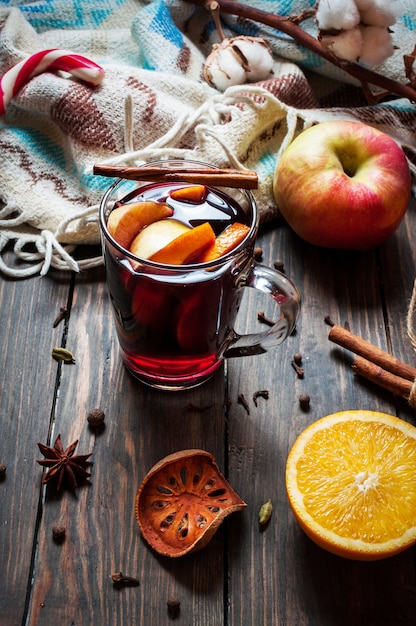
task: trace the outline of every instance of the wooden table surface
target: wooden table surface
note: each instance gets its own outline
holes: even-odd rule
[[[416,208],[413,203],[398,231],[377,250],[353,253],[323,250],[303,243],[284,225],[264,229],[258,240],[266,265],[280,259],[302,293],[303,307],[297,330],[282,346],[262,356],[231,360],[205,386],[181,393],[156,392],[137,383],[121,364],[102,268],[77,274],[53,272],[46,277],[15,281],[3,277],[0,282],[1,374],[0,461],[7,466],[5,479],[0,483],[0,626],[161,626],[171,623],[166,603],[171,595],[180,599],[180,613],[174,623],[190,626],[333,626],[407,626],[416,622],[415,549],[386,560],[370,563],[345,560],[325,552],[310,541],[297,526],[288,505],[284,481],[287,453],[296,437],[309,424],[324,415],[345,409],[377,409],[416,423],[415,413],[405,401],[356,377],[350,367],[352,356],[329,341],[325,315],[406,361],[415,364],[416,357],[406,334],[406,314],[416,274]],[[248,505],[244,511],[230,515],[204,550],[175,560],[157,555],[141,539],[134,515],[135,494],[147,471],[165,455],[184,448],[201,448],[211,452],[236,492]],[[77,489],[75,497],[65,490],[60,496],[41,486],[42,470],[37,442],[52,444],[59,432],[65,445],[79,438],[78,454],[92,452],[91,484]],[[251,292],[244,301],[238,330],[258,329],[257,312],[266,308]],[[93,406],[106,412],[105,430],[98,434],[91,431],[85,417]],[[65,345],[77,357],[74,365],[61,365],[51,358],[51,347]],[[140,579],[140,587],[114,588],[110,574],[119,571]],[[275,507],[269,525],[261,531],[258,522],[259,508],[269,498]],[[52,538],[52,525],[59,523],[67,527],[65,542],[58,544]],[[302,353],[305,378],[298,378],[291,364],[294,353]],[[60,306],[68,306],[68,320],[52,328]],[[254,391],[269,389],[269,399],[259,398],[257,408],[252,401]],[[310,410],[300,408],[299,394],[310,395]],[[240,393],[248,400],[250,413],[237,401]],[[188,404],[209,408],[203,411],[186,409]]]

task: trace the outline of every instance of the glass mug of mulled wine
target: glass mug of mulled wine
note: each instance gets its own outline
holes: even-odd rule
[[[253,194],[248,190],[228,186],[225,180],[218,183],[181,182],[163,176],[155,182],[144,173],[146,168],[167,169],[178,176],[185,171],[214,167],[200,162],[184,160],[164,160],[140,166],[142,180],[117,179],[105,193],[100,205],[100,226],[108,292],[114,311],[115,324],[121,353],[125,366],[140,381],[153,387],[166,390],[180,390],[197,386],[210,378],[226,358],[261,354],[283,342],[294,329],[300,312],[300,297],[296,286],[285,274],[255,262],[253,254],[259,219]],[[277,313],[274,325],[261,332],[240,335],[233,329],[245,286],[262,292],[275,301]],[[184,262],[184,249],[190,252]]]

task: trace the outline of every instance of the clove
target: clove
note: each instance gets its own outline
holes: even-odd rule
[[[191,402],[185,405],[187,406],[185,407],[186,411],[204,412],[212,408],[214,404],[205,405],[203,406],[199,405],[195,405],[195,404]]]
[[[176,598],[169,598],[167,601],[167,607],[169,615],[170,616],[172,620],[179,616],[180,608],[180,600]]]
[[[250,409],[247,401],[244,395],[245,394],[239,394],[238,397],[238,403],[242,405],[246,411],[249,416],[250,413]]]
[[[56,328],[66,317],[67,312],[67,308],[66,306],[62,306],[60,307],[60,311],[58,314],[53,323],[53,328]]]
[[[293,359],[296,364],[300,366],[302,363],[302,355],[299,353],[295,353]]]
[[[137,579],[133,577],[123,575],[121,571],[113,573],[111,577],[114,585],[115,586],[119,587],[124,586],[139,586],[141,582]]]
[[[275,322],[266,316],[264,312],[260,311],[259,313],[258,311],[257,317],[258,321],[265,324],[269,326],[273,326],[275,323]]]
[[[64,541],[66,534],[66,527],[60,524],[56,524],[52,526],[52,532],[53,538],[56,543],[61,543]]]
[[[295,371],[298,377],[298,378],[303,379],[304,377],[304,369],[298,365],[295,361],[296,360],[292,360],[291,363],[291,364]]]
[[[258,390],[260,391],[256,391],[253,395],[253,402],[257,408],[258,405],[257,400],[260,397],[267,399],[269,399],[269,391],[267,390]]]
[[[255,259],[257,260],[261,260],[263,257],[263,249],[260,247],[255,247],[253,253]]]
[[[299,403],[302,410],[307,411],[309,410],[310,406],[310,396],[307,394],[301,394],[299,397]]]

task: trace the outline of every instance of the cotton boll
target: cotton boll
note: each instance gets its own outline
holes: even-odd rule
[[[321,38],[321,44],[333,53],[337,58],[353,62],[357,60],[360,57],[362,49],[362,37],[361,30],[358,26],[350,30],[343,31],[339,34],[334,36],[326,35]]]
[[[364,10],[360,10],[361,21],[366,25],[385,27],[392,26],[396,22],[398,17],[403,13],[403,8],[401,0],[373,0],[372,5]]]
[[[247,80],[253,82],[266,79],[271,73],[274,62],[271,46],[267,40],[260,38],[246,36],[235,38],[229,41],[233,47],[238,49],[246,61],[244,65],[247,75]]]
[[[354,0],[320,0],[316,12],[316,20],[320,29],[323,30],[329,30],[333,29],[340,30],[347,30],[355,27],[360,22],[360,15]]]
[[[235,53],[227,40],[220,45],[216,45],[206,61],[204,69],[204,76],[209,84],[221,91],[225,91],[229,86],[243,84],[246,82],[246,71],[242,66],[240,57]]]
[[[211,53],[207,58],[204,68],[204,76],[208,83],[223,92],[228,86],[244,84],[247,80],[253,82],[266,79],[271,73],[274,62],[271,45],[268,41],[262,38],[246,36],[239,36],[229,39],[225,39],[219,44],[215,44]]]
[[[373,67],[381,64],[394,53],[394,47],[392,37],[386,28],[374,26],[361,26],[360,28],[362,36],[362,47],[361,54],[359,59],[360,63],[369,67]]]

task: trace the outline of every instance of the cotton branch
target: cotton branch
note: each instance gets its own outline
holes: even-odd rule
[[[274,28],[288,35],[302,45],[355,78],[361,83],[365,94],[370,101],[374,102],[378,99],[369,89],[369,84],[377,86],[391,94],[408,99],[412,102],[416,102],[416,90],[410,86],[391,79],[356,63],[342,60],[338,58],[322,46],[319,41],[297,25],[301,21],[298,16],[289,17],[276,15],[253,7],[228,0],[219,0],[212,2],[205,0],[185,0],[186,2],[203,7],[209,10],[214,5],[218,5],[221,12],[249,19]]]

